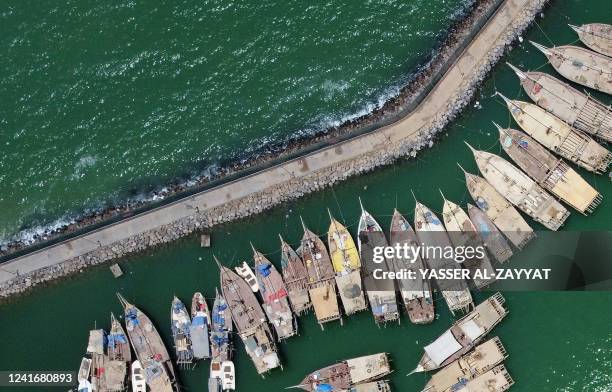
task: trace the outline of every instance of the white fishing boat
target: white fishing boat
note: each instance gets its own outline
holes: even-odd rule
[[[137,360],[132,363],[131,368],[131,380],[132,392],[146,392],[146,381],[144,375],[144,370],[139,360]]]
[[[234,268],[237,274],[247,282],[251,289],[254,293],[259,291],[259,285],[254,273],[250,267],[247,263],[243,261],[241,265]]]

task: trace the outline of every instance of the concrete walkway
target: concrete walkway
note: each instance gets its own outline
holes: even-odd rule
[[[84,255],[102,246],[106,246],[140,233],[146,232],[194,214],[196,210],[204,211],[244,197],[295,178],[305,177],[317,171],[334,165],[340,162],[358,157],[397,142],[416,137],[419,130],[430,125],[437,115],[447,110],[448,103],[460,90],[462,83],[478,64],[496,44],[499,37],[507,30],[530,0],[506,0],[489,21],[429,94],[414,111],[396,123],[325,149],[317,151],[298,159],[293,160],[189,197],[75,238],[54,245],[17,258],[0,265],[0,284],[21,275]]]

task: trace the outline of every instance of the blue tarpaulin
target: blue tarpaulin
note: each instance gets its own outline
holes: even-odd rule
[[[265,277],[269,276],[271,268],[271,265],[269,264],[262,264],[257,266],[257,269],[260,274]]]
[[[197,326],[207,325],[206,324],[206,318],[202,316],[195,316],[192,321],[192,325]]]
[[[334,387],[332,385],[328,384],[321,384],[317,386],[316,392],[330,392],[334,391]]]

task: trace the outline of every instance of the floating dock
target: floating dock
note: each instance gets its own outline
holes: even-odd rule
[[[424,256],[425,261],[430,269],[438,271],[443,270],[461,270],[461,265],[451,258],[445,258],[440,250],[452,248],[452,244],[442,223],[434,213],[430,209],[419,202],[415,199],[415,211],[414,224],[418,239],[427,248],[432,250]],[[465,279],[436,279],[436,283],[446,302],[453,316],[456,311],[467,312],[473,305],[473,300]]]
[[[343,307],[347,316],[363,310],[367,309],[367,306],[362,286],[361,271],[361,262],[358,250],[349,232],[346,227],[336,220],[328,210],[330,218],[330,225],[328,231],[328,243],[331,259],[335,273],[335,279],[338,289]]]
[[[298,316],[308,311],[312,306],[308,292],[308,274],[302,260],[294,249],[287,243],[283,239],[279,234],[281,245],[281,272],[286,286],[293,311]]]
[[[477,207],[469,203],[467,205],[469,217],[480,234],[488,251],[498,262],[503,263],[509,260],[513,253],[512,249],[503,235],[486,213]]]
[[[310,374],[298,385],[291,387],[311,392],[328,391],[350,391],[355,386],[377,380],[391,373],[390,363],[386,353],[379,353],[346,360],[338,363],[318,370]]]
[[[467,172],[460,166],[464,173],[468,190],[476,204],[504,234],[517,248],[522,249],[531,239],[536,238],[533,230],[511,204],[500,194],[483,178]]]
[[[228,268],[222,265],[215,257],[215,261],[219,267],[222,294],[226,302],[237,332],[244,344],[247,352],[254,364],[258,373],[263,374],[277,367],[282,367],[275,342],[264,312],[249,284]]]
[[[506,351],[498,337],[495,337],[475,347],[474,351],[466,354],[434,374],[423,390],[423,392],[451,392],[461,390],[461,387],[471,380],[484,374],[494,367],[502,363],[507,357]]]
[[[503,128],[496,124],[499,131],[500,144],[506,153],[516,162],[518,166],[541,186],[581,213],[585,214],[592,213],[602,200],[602,195],[561,159],[557,158],[551,153],[529,136],[515,129]]]
[[[429,280],[423,279],[419,271],[425,269],[425,264],[417,252],[415,260],[399,259],[395,257],[390,261],[396,273],[403,270],[412,271],[414,275],[414,280],[407,277],[397,280],[401,297],[411,322],[417,324],[424,324],[431,323],[435,316],[435,311],[431,287]],[[416,234],[411,226],[404,216],[400,214],[398,210],[394,209],[391,225],[390,234],[390,242],[391,246],[407,246],[411,247],[415,250],[419,249],[419,243]]]
[[[438,338],[424,348],[425,352],[414,372],[418,372],[434,370],[448,365],[455,361],[468,352],[481,340],[506,316],[508,312],[504,307],[505,299],[500,293],[496,293],[480,304],[471,312],[456,322],[445,332]]]
[[[260,288],[259,292],[263,301],[263,309],[267,316],[269,321],[273,326],[279,341],[281,341],[295,335],[297,331],[295,319],[289,303],[288,293],[282,278],[274,265],[261,253],[254,248],[251,244],[255,266],[255,273],[259,283]]]
[[[542,72],[522,71],[508,63],[517,75],[523,88],[531,99],[539,106],[578,130],[582,131],[595,137],[612,143],[612,110],[594,98],[557,79],[552,76]]]
[[[581,41],[588,47],[593,50],[609,57],[612,57],[612,25],[600,23],[592,23],[579,26],[569,25],[578,35]]]
[[[127,333],[137,358],[142,366],[147,386],[151,392],[178,392],[173,365],[167,350],[158,332],[149,317],[132,304],[127,301],[122,295],[117,293],[117,296],[125,311],[125,318]]]
[[[388,246],[383,230],[376,220],[361,206],[361,215],[358,226],[358,247],[363,260],[363,280],[372,313],[377,324],[392,321],[400,321],[400,316],[396,298],[395,281],[389,277],[375,276],[375,271],[378,270],[379,275],[389,272],[391,269],[388,264],[389,261],[385,258],[379,263],[374,260],[374,249],[377,248],[383,249]]]
[[[551,65],[562,75],[569,80],[582,85],[608,94],[612,94],[612,59],[599,53],[579,47],[573,46],[561,46],[549,48],[537,43],[531,41],[531,43],[547,57]]]
[[[474,155],[478,167],[485,178],[497,191],[515,206],[549,229],[556,231],[561,227],[569,215],[569,211],[526,174],[506,160],[494,154],[484,151],[474,149],[468,144]]]
[[[477,230],[466,212],[458,205],[446,199],[442,193],[444,202],[443,207],[443,214],[444,224],[453,245],[456,249],[460,247],[470,247],[473,249],[480,247],[484,249],[484,243]],[[462,263],[463,267],[469,270],[476,288],[481,289],[495,282],[495,271],[488,256],[485,251],[481,258],[475,255],[466,258]],[[477,271],[481,271],[480,276],[482,277],[477,277]]]
[[[574,129],[564,122],[536,105],[522,101],[508,99],[500,93],[498,93],[506,103],[514,119],[524,131],[549,150],[573,162],[589,171],[599,174],[606,172],[612,159],[612,154],[605,148],[600,145],[587,135]]]
[[[329,255],[322,240],[306,227],[302,221],[304,232],[300,246],[297,250],[298,255],[303,259],[308,275],[308,283],[309,293],[318,323],[323,329],[323,324],[331,321],[338,320],[342,323],[341,315],[337,297],[334,278],[335,274]]]

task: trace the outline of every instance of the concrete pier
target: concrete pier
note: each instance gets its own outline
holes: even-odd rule
[[[0,265],[0,297],[5,297],[22,291],[35,284],[79,271],[89,265],[93,265],[162,243],[168,242],[215,224],[254,214],[287,200],[296,198],[352,176],[392,162],[402,156],[413,156],[468,103],[476,87],[503,53],[504,47],[510,43],[522,32],[544,5],[545,0],[505,0],[489,20],[430,92],[411,113],[395,123],[233,181],[85,234],[8,261]]]

